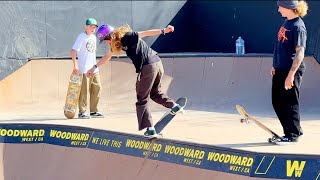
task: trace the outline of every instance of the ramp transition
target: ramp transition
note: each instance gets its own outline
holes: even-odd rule
[[[303,149],[314,148],[313,152],[318,152],[316,143],[319,136],[316,123],[320,110],[320,96],[314,96],[319,88],[320,74],[320,65],[311,57],[306,58],[307,70],[304,76],[301,93],[301,107],[303,115],[312,115],[315,120],[304,121],[305,125],[309,124],[306,129],[307,144],[306,148],[303,143],[299,147],[293,147],[300,155],[247,151],[208,145],[217,143],[219,138],[226,144],[235,147],[253,146],[248,141],[257,139],[259,148],[267,151],[274,147],[262,146],[260,139],[265,140],[263,134],[254,134],[253,130],[260,133],[260,129],[253,128],[249,130],[242,128],[235,122],[236,118],[230,116],[234,109],[234,104],[241,104],[253,114],[261,114],[273,115],[270,93],[271,87],[271,79],[269,72],[273,60],[269,57],[162,57],[165,70],[165,75],[163,81],[163,90],[175,99],[181,96],[187,96],[189,101],[187,109],[191,111],[192,117],[177,117],[176,124],[181,123],[174,131],[170,131],[171,126],[165,130],[170,135],[181,140],[159,139],[147,159],[146,155],[150,142],[138,135],[116,132],[125,129],[130,129],[124,132],[136,132],[134,112],[135,94],[134,86],[136,75],[130,61],[126,58],[114,59],[101,68],[101,78],[103,89],[101,97],[100,108],[108,114],[107,119],[100,120],[80,121],[75,120],[65,121],[62,109],[67,89],[68,79],[72,69],[72,63],[70,59],[52,60],[33,60],[0,82],[0,146],[3,151],[1,161],[0,179],[22,179],[27,180],[46,179],[75,179],[79,180],[96,179],[108,180],[119,179],[150,179],[154,180],[167,179],[245,179],[254,178],[319,179],[319,155],[303,155]],[[183,138],[182,133],[188,136],[205,143],[199,144]],[[162,112],[163,108],[152,103],[151,107],[153,111]],[[219,135],[225,137],[211,137],[211,131],[217,131]],[[234,132],[243,135],[248,139],[235,137]],[[228,129],[230,134],[221,134],[223,128]],[[208,117],[212,112],[219,112],[218,116]],[[196,136],[201,131],[205,131],[206,135]],[[66,126],[72,122],[80,126]],[[89,124],[97,128],[88,128]],[[173,134],[178,129],[180,134]],[[53,120],[60,123],[54,125]],[[118,129],[113,127],[122,127]]]

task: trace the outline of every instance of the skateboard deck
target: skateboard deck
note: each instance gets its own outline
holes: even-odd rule
[[[161,135],[162,130],[166,127],[177,114],[173,114],[171,113],[171,109],[167,112],[166,112],[164,116],[156,123],[154,127],[155,127],[156,132]],[[186,97],[182,97],[180,98],[175,102],[178,104],[183,108],[185,107],[187,102],[187,98]]]
[[[244,117],[244,119],[241,119],[240,122],[243,123],[249,123],[251,121],[253,122],[261,128],[270,134],[272,137],[268,139],[269,144],[270,143],[274,143],[277,140],[283,138],[269,128],[254,118],[248,114],[242,106],[238,105],[236,105],[236,110],[237,108],[238,113]]]
[[[70,77],[69,82],[67,94],[65,102],[64,111],[64,115],[69,119],[71,119],[75,116],[78,105],[79,97],[81,89],[83,74],[79,73],[80,74],[74,74],[72,73]]]
[[[147,139],[151,140],[151,144],[150,147],[145,156],[144,161],[145,162],[148,158],[155,143],[158,138],[163,136],[162,131],[171,121],[177,114],[172,114],[170,108],[170,110],[166,112],[162,118],[154,125],[155,129],[159,136],[150,138]],[[187,102],[187,98],[185,97],[181,97],[175,102],[178,104],[183,108],[185,107]]]

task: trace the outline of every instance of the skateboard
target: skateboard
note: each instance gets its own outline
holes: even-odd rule
[[[81,73],[77,74],[73,74],[73,72],[70,77],[67,94],[65,102],[64,111],[64,115],[69,119],[75,118],[74,117],[76,113],[76,110],[78,106],[79,97],[81,89],[83,74]]]
[[[162,118],[156,123],[154,127],[155,127],[156,132],[161,136],[163,136],[162,131],[171,121],[177,114],[172,113],[170,108],[170,110],[166,112]],[[187,98],[185,97],[181,97],[175,102],[178,104],[183,108],[185,107],[187,102]],[[183,109],[182,111],[179,112],[183,113]],[[153,139],[152,137],[151,139]]]
[[[244,108],[239,105],[236,105],[236,108],[239,114],[243,116],[245,118],[240,120],[241,123],[247,123],[247,124],[251,121],[253,122],[261,128],[270,134],[272,137],[268,139],[269,144],[270,143],[274,143],[280,139],[282,139],[283,138],[269,128],[261,123],[257,120],[251,116],[246,112]]]
[[[152,150],[154,145],[156,141],[159,137],[163,137],[162,131],[171,121],[177,114],[172,113],[170,108],[170,110],[166,112],[162,118],[154,125],[155,129],[158,134],[158,136],[157,137],[153,137],[149,138],[149,136],[147,139],[151,140],[151,144],[150,147],[145,156],[144,161],[144,163],[151,153],[151,149]],[[187,102],[187,98],[185,97],[181,97],[175,102],[178,104],[183,108],[184,108],[185,107]],[[182,113],[183,113],[183,109],[179,112]]]

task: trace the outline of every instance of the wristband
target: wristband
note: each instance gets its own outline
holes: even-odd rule
[[[164,28],[162,29],[161,30],[161,34],[165,35],[165,28]]]
[[[96,65],[93,66],[96,68],[98,68],[98,66]]]

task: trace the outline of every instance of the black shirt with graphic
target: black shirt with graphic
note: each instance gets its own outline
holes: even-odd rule
[[[136,69],[136,73],[138,73],[140,72],[143,65],[148,64],[150,60],[153,56],[157,54],[157,52],[150,48],[146,43],[146,42],[139,38],[138,32],[128,32],[122,37],[121,41],[123,48],[127,55],[132,61]]]
[[[293,61],[296,51],[296,47],[299,46],[306,48],[306,45],[307,33],[305,25],[303,21],[300,17],[295,18],[290,20],[286,20],[282,26],[281,27],[278,33],[278,39],[275,45],[274,52],[273,63],[273,67],[276,69],[284,70],[285,71],[289,71],[292,65]],[[299,68],[299,70],[305,70],[305,66],[304,62],[302,62]]]

